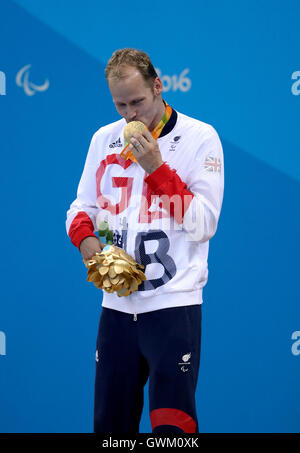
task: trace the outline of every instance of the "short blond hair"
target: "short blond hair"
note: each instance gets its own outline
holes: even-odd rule
[[[157,76],[155,69],[149,57],[145,52],[132,48],[123,48],[115,51],[109,60],[105,69],[105,76],[107,80],[110,78],[115,78],[120,79],[126,76],[126,72],[124,70],[125,66],[130,66],[136,68],[141,74],[146,82],[154,81]]]

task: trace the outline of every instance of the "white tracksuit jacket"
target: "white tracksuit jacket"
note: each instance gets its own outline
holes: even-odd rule
[[[67,213],[66,229],[73,243],[78,247],[83,239],[97,231],[96,218],[108,221],[114,234],[114,243],[123,248],[140,263],[145,265],[144,271],[147,279],[139,287],[138,291],[126,297],[118,297],[116,293],[110,294],[104,291],[102,306],[128,313],[135,314],[171,307],[202,304],[202,290],[207,281],[208,275],[207,262],[210,238],[215,234],[222,205],[224,184],[224,167],[222,146],[217,133],[213,127],[205,123],[189,117],[173,110],[172,116],[158,139],[158,143],[164,164],[148,176],[138,163],[120,158],[120,153],[124,146],[123,129],[127,122],[123,119],[100,128],[93,136],[78,189],[76,200],[72,203]],[[168,202],[170,195],[175,202],[172,212],[173,204]]]

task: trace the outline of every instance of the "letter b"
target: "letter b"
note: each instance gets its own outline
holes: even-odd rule
[[[176,272],[176,266],[174,261],[171,256],[167,254],[170,246],[170,242],[165,232],[158,230],[150,230],[147,232],[139,232],[136,238],[135,249],[136,260],[145,266],[144,272],[146,269],[147,265],[158,264],[163,268],[163,275],[157,275],[157,278],[144,281],[140,284],[138,289],[139,291],[152,290],[165,284],[175,276]],[[154,242],[155,248],[152,253],[147,253],[145,245],[148,241]]]

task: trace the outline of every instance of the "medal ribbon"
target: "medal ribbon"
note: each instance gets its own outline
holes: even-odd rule
[[[162,131],[164,127],[167,123],[171,116],[172,112],[172,108],[164,101],[165,105],[165,110],[164,114],[162,118],[158,124],[153,130],[151,133],[155,140],[157,140],[161,134]],[[125,145],[124,149],[122,150],[120,154],[125,160],[130,159],[135,162],[137,162],[133,154],[130,150],[128,150],[129,143],[126,142]]]

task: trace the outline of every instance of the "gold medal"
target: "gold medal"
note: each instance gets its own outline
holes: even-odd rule
[[[133,133],[136,132],[143,133],[147,128],[145,124],[143,122],[139,121],[132,121],[128,123],[127,123],[124,129],[124,133],[123,131],[124,137],[126,142],[129,143]]]

